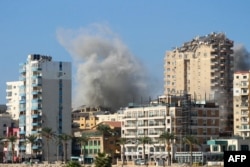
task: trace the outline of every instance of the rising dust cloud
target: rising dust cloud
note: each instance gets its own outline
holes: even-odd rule
[[[237,44],[233,49],[234,49],[233,58],[234,56],[234,72],[241,71],[249,71],[250,69],[250,54],[245,47],[241,44]]]
[[[61,29],[57,31],[57,37],[61,45],[66,48],[66,49],[74,59],[74,65],[76,65],[77,73],[72,75],[76,80],[76,85],[74,90],[73,103],[76,107],[83,105],[98,106],[98,105],[110,107],[117,110],[119,107],[126,106],[130,102],[139,102],[142,98],[145,99],[152,95],[149,88],[152,84],[145,68],[129,50],[119,37],[106,26],[96,24],[79,30],[69,30]]]

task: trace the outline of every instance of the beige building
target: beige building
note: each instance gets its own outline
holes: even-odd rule
[[[233,110],[232,110],[233,66],[233,58],[232,53],[233,41],[229,40],[223,33],[212,33],[205,36],[197,37],[190,41],[183,44],[184,45],[167,52],[165,58],[165,88],[165,94],[182,94],[184,93],[191,94],[193,99],[197,102],[202,103],[205,101],[216,101],[220,107],[220,112],[223,116],[221,120],[221,131],[232,131]]]
[[[6,92],[6,96],[7,104],[6,102],[7,108],[7,112],[11,115],[12,119],[17,120],[19,119],[19,112],[20,96],[25,92],[21,92],[20,87],[24,85],[23,81],[14,81],[12,82],[8,82],[6,83],[7,87]]]
[[[250,128],[249,123],[250,125],[249,112],[249,72],[247,71],[243,71],[245,72],[235,72],[234,75],[234,97],[234,123],[234,135],[238,135],[244,137],[249,137],[250,135]]]

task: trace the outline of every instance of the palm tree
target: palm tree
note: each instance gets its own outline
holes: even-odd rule
[[[176,139],[175,135],[172,133],[170,133],[166,131],[164,132],[158,137],[162,140],[164,140],[167,152],[168,152],[168,166],[171,166],[171,155],[170,153],[171,149],[171,145],[174,139]]]
[[[47,127],[43,127],[45,128],[42,128],[41,134],[44,138],[45,136],[47,148],[47,160],[49,163],[49,144],[50,140],[52,140],[55,136],[55,132],[53,132],[51,128]]]
[[[112,167],[112,162],[111,158],[108,154],[104,153],[98,153],[98,155],[95,160],[95,166],[98,167]]]
[[[77,141],[80,145],[81,154],[83,158],[83,162],[85,165],[85,149],[87,148],[85,148],[88,143],[88,142],[90,138],[87,136],[83,134],[82,133],[81,137],[79,137],[78,136]],[[83,146],[83,150],[82,148]]]
[[[113,135],[112,130],[109,125],[103,124],[98,124],[96,129],[100,132],[102,133],[103,142],[108,141],[107,139],[109,138],[107,137],[111,137],[110,136],[112,133]],[[113,157],[112,153],[110,150],[108,151],[112,159]],[[104,151],[106,151],[105,148],[104,146]],[[105,146],[105,143],[104,144]]]
[[[136,140],[140,143],[138,144],[142,144],[143,146],[143,157],[146,162],[145,151],[145,144],[151,144],[152,143],[152,139],[151,138],[147,136],[142,136],[144,137],[140,137]]]
[[[62,141],[63,147],[64,152],[63,150],[64,155],[63,153],[64,157],[64,161],[66,164],[67,160],[67,155],[68,149],[67,151],[68,147],[68,141],[72,139],[72,136],[68,135],[69,134],[61,133],[63,134],[59,134],[57,137],[61,140],[59,141]]]
[[[31,145],[31,158],[33,158],[33,149],[32,148],[36,141],[37,137],[36,135],[28,135],[30,136],[26,136],[27,143],[30,143]]]
[[[110,134],[112,130],[111,129],[109,125],[102,124],[98,124],[96,129],[101,132],[103,136],[107,134]]]
[[[0,136],[0,147],[2,151],[4,149],[2,148],[4,145],[4,138]],[[3,159],[3,155],[2,153],[0,159]]]
[[[191,135],[187,135],[189,136],[185,136],[183,139],[183,141],[184,143],[189,145],[190,155],[190,166],[192,166],[193,162],[192,155],[193,157],[193,153],[192,150],[193,152],[193,147],[196,145],[200,145],[198,142],[197,138]]]
[[[17,136],[16,136],[10,135],[12,136],[9,136],[6,138],[8,143],[9,141],[11,144],[12,160],[12,164],[14,161],[14,144],[17,140]]]
[[[120,145],[122,149],[121,148],[122,154],[121,156],[123,157],[121,157],[122,161],[122,167],[124,166],[124,161],[125,147],[126,142],[127,144],[127,139],[125,138],[120,138],[118,142],[119,145],[120,143]]]

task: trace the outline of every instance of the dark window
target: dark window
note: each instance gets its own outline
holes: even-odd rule
[[[241,145],[241,151],[248,151],[249,150],[249,146],[247,145]]]

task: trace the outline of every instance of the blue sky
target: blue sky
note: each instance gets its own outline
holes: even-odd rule
[[[40,54],[51,55],[54,60],[63,61],[73,61],[71,55],[67,51],[58,41],[56,34],[59,28],[77,30],[88,26],[95,23],[107,25],[112,31],[119,35],[122,41],[137,58],[141,60],[153,76],[158,77],[159,87],[163,92],[163,62],[165,52],[199,35],[205,35],[212,32],[225,32],[229,39],[234,40],[236,44],[243,44],[250,51],[250,9],[249,11],[250,1],[245,0],[239,1],[231,0],[209,1],[191,0],[187,1],[183,0],[158,0],[154,1],[150,0],[95,0],[77,0],[71,1],[67,0],[39,1],[30,0],[20,1],[15,1],[0,1],[0,52],[1,58],[0,65],[1,69],[0,86],[0,104],[5,104],[6,88],[6,81],[17,81],[19,76],[18,71],[19,63],[25,62],[28,54],[36,53]],[[75,69],[73,63],[73,79]]]

